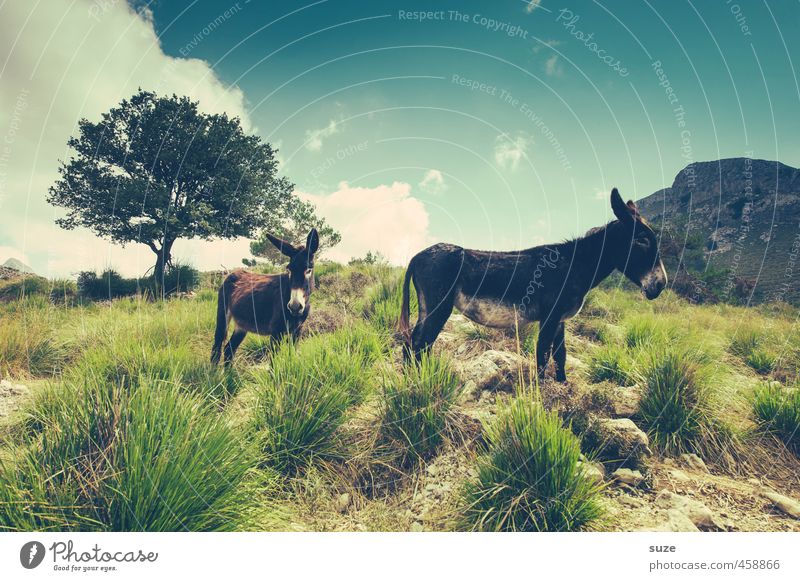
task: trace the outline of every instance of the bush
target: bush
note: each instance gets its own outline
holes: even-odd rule
[[[731,428],[720,419],[713,401],[710,385],[712,378],[711,372],[701,355],[669,348],[665,353],[656,352],[651,354],[644,370],[642,379],[644,389],[637,414],[638,418],[646,428],[652,444],[667,455],[678,455],[682,453],[696,453],[708,461],[718,463],[727,464],[737,452],[738,438]]]
[[[630,320],[626,326],[625,341],[628,348],[633,350],[643,348],[650,346],[665,346],[671,341],[677,339],[677,330],[666,322],[652,317],[642,316],[638,316]]]
[[[256,430],[261,433],[266,463],[284,473],[295,474],[316,459],[328,460],[340,457],[341,443],[335,434],[347,418],[347,409],[359,399],[356,385],[360,369],[356,366],[345,368],[346,361],[331,356],[303,358],[289,341],[285,341],[274,351],[269,370],[259,370],[253,373],[257,396],[254,421]]]
[[[775,369],[777,361],[777,357],[773,352],[761,347],[757,347],[748,354],[745,358],[745,363],[759,374],[766,375],[770,373]]]
[[[608,381],[624,386],[629,386],[634,384],[635,363],[625,349],[615,344],[607,344],[599,347],[591,354],[588,365],[588,378],[590,382],[597,383]]]
[[[156,290],[155,276],[143,278],[123,278],[115,269],[108,268],[99,275],[92,271],[79,272],[77,285],[79,297],[89,300],[109,300],[141,294],[146,294],[152,297],[160,295]],[[169,296],[176,293],[183,293],[191,291],[199,286],[201,277],[199,271],[188,265],[178,264],[167,269],[164,276],[164,295]]]
[[[32,420],[42,433],[13,452],[11,461],[0,460],[0,530],[119,531],[212,531],[236,529],[248,499],[244,484],[254,458],[247,443],[201,400],[178,391],[172,384],[142,378],[133,392],[101,381],[64,385],[39,409],[45,412]]]
[[[402,374],[388,374],[384,379],[380,432],[384,439],[401,452],[403,465],[431,458],[454,425],[453,408],[459,394],[460,380],[445,358],[426,352],[419,363],[408,364]]]
[[[561,422],[556,411],[546,412],[538,398],[517,397],[510,405],[500,409],[497,420],[488,428],[486,436],[487,450],[477,459],[478,477],[466,485],[465,493],[464,524],[468,529],[485,531],[574,531],[584,527],[602,515],[599,499],[602,486],[585,476],[579,462],[580,442]]]
[[[757,422],[766,430],[777,435],[790,447],[796,451],[800,451],[800,389],[796,384],[790,388],[784,388],[775,384],[761,386],[754,392],[753,407]]]

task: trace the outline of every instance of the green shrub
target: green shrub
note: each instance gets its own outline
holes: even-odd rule
[[[646,428],[652,444],[666,455],[678,455],[682,453],[696,453],[708,461],[726,465],[738,452],[738,437],[731,427],[721,420],[713,399],[711,384],[714,377],[702,354],[674,349],[652,352],[643,372],[642,381],[644,388],[637,415],[638,419]]]
[[[463,514],[465,526],[473,530],[492,531],[574,531],[583,528],[602,515],[599,499],[602,486],[585,476],[579,463],[580,441],[563,425],[556,411],[546,412],[537,397],[534,401],[523,396],[499,410],[497,420],[488,428],[486,436],[487,449],[477,460],[478,476],[466,485]]]
[[[301,470],[316,459],[328,460],[341,457],[341,443],[336,433],[347,418],[347,411],[359,398],[355,384],[359,381],[357,368],[345,369],[341,359],[333,357],[303,357],[290,342],[285,341],[273,352],[269,370],[258,369],[253,375],[257,396],[254,421],[256,430],[261,434],[266,463],[282,472],[292,474]]]
[[[592,352],[588,364],[588,378],[590,382],[597,383],[608,381],[624,386],[629,386],[634,384],[635,363],[628,352],[623,348],[615,344],[608,344],[599,347]]]
[[[124,278],[116,271],[110,268],[103,271],[99,276],[93,271],[83,271],[79,273],[77,285],[79,296],[84,299],[93,300],[109,300],[120,297],[136,295],[139,291],[139,281],[136,279]]]
[[[0,530],[117,531],[206,531],[237,529],[247,503],[246,477],[254,461],[251,447],[200,399],[181,392],[171,384],[142,378],[133,392],[101,381],[62,385],[39,410],[46,412],[33,419],[41,434],[14,450],[9,460],[0,460]]]
[[[796,384],[792,387],[787,389],[775,384],[760,386],[755,392],[753,402],[753,408],[757,421],[768,431],[774,433],[796,451],[800,451],[800,389]]]
[[[664,346],[678,338],[677,330],[665,321],[648,316],[638,316],[629,320],[626,326],[625,337],[625,342],[628,348],[633,350],[653,346],[653,347]]]
[[[390,373],[384,379],[383,397],[381,404],[381,422],[380,431],[383,438],[402,453],[402,463],[412,463],[430,458],[440,446],[453,426],[453,408],[459,394],[460,381],[446,358],[430,353],[425,353],[420,362],[407,365],[402,374]]]

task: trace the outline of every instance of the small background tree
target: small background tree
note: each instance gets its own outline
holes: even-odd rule
[[[239,119],[222,114],[203,114],[198,109],[198,103],[186,97],[159,97],[153,92],[141,91],[108,111],[97,124],[84,119],[79,122],[79,134],[67,142],[76,154],[60,166],[60,179],[49,189],[48,202],[68,210],[67,215],[56,222],[65,229],[87,227],[99,236],[121,244],[136,242],[148,245],[156,255],[154,273],[157,288],[162,289],[165,270],[170,263],[175,240],[250,237],[259,229],[277,229],[301,209],[292,193],[294,187],[287,179],[278,177],[274,149],[255,135],[244,134]]]
[[[316,216],[314,205],[294,197],[288,203],[289,209],[282,223],[273,225],[269,232],[285,240],[292,242],[299,242],[305,240],[310,230],[315,227],[320,237],[320,245],[321,251],[333,247],[341,241],[341,235],[327,224],[325,220]],[[250,247],[251,252],[254,256],[264,258],[272,264],[279,264],[285,262],[285,257],[267,238],[264,230],[256,241],[251,242]],[[255,261],[243,260],[245,265],[254,265]]]

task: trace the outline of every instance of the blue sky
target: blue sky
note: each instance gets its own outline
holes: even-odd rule
[[[338,0],[268,2],[138,2],[128,16],[152,28],[160,59],[180,68],[192,93],[191,67],[197,68],[198,85],[214,80],[205,99],[243,117],[256,133],[280,146],[283,172],[346,236],[332,257],[342,259],[375,247],[398,263],[430,242],[449,241],[473,247],[504,249],[528,246],[580,233],[609,219],[608,192],[617,185],[626,197],[641,198],[671,183],[675,174],[689,162],[747,155],[800,166],[800,99],[795,64],[800,63],[799,2],[658,2],[524,1],[474,2],[347,2]],[[203,246],[187,246],[184,253],[202,266],[221,258]],[[225,262],[238,262],[247,244],[231,247]],[[31,190],[25,220],[31,220],[30,207],[46,213]],[[96,79],[108,73],[108,68],[86,63]],[[153,89],[174,90],[162,73]],[[0,238],[0,245],[12,246],[19,241]],[[71,116],[91,113],[81,106]]]

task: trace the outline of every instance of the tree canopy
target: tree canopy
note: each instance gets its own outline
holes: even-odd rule
[[[314,221],[313,215],[293,195],[293,184],[279,175],[275,149],[257,136],[245,134],[238,118],[200,112],[196,102],[187,97],[160,97],[151,92],[141,90],[103,115],[99,123],[81,119],[77,137],[73,136],[67,144],[75,154],[59,168],[60,178],[49,190],[48,202],[67,209],[67,214],[56,222],[64,228],[87,227],[100,236],[121,244],[136,242],[148,245],[157,256],[155,270],[156,279],[163,277],[165,266],[170,263],[173,243],[178,239],[251,237],[259,229],[280,229],[300,211],[304,221]]]

